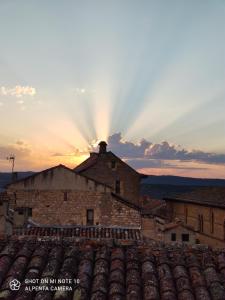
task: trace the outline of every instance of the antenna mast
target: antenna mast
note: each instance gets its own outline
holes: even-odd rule
[[[14,172],[15,158],[15,157],[14,153],[13,155],[12,153],[10,156],[6,158],[12,165],[12,175]]]

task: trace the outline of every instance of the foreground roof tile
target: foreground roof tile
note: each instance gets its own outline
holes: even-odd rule
[[[209,249],[187,248],[183,249],[175,246],[171,247],[163,246],[152,247],[148,246],[108,246],[104,243],[98,244],[57,241],[30,241],[25,242],[21,241],[15,242],[5,241],[1,243],[2,247],[0,254],[0,300],[109,300],[123,300],[127,299],[138,300],[195,300],[225,300],[225,256],[223,250],[213,251]],[[49,279],[72,280],[69,284],[73,290],[49,291],[32,291],[26,289],[25,279],[35,279],[44,280]],[[10,291],[10,282],[16,278],[22,283],[19,291]],[[38,288],[46,287],[47,283],[39,283]]]

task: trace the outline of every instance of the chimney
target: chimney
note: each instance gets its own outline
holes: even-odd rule
[[[98,145],[99,145],[99,154],[102,154],[107,152],[107,143],[105,141],[101,141]]]

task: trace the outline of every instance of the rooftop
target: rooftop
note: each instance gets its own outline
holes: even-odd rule
[[[164,231],[168,231],[174,229],[178,227],[182,227],[188,229],[186,230],[194,231],[194,228],[193,227],[186,224],[184,224],[180,222],[172,222],[170,223],[166,223],[164,226],[163,232]]]
[[[183,300],[225,300],[225,251],[214,252],[208,248],[203,248],[152,246],[114,246],[110,247],[103,244],[84,244],[44,242],[2,241],[0,245],[0,300],[28,300],[73,300],[77,299],[104,300],[151,300],[155,299],[172,300],[176,299]],[[79,280],[71,285],[73,291],[26,291],[25,278],[46,280],[52,278]],[[18,292],[10,290],[9,283],[13,279],[18,279],[22,284]],[[40,283],[36,284],[41,287]]]
[[[196,189],[194,191],[177,195],[176,197],[164,198],[167,201],[175,201],[182,202],[193,203],[205,206],[209,206],[213,207],[224,208],[225,210],[225,187],[204,187]]]
[[[132,228],[116,227],[110,226],[112,227],[88,226],[69,226],[71,225],[63,226],[49,226],[33,226],[28,228],[24,228],[14,229],[13,234],[18,236],[27,237],[33,237],[60,238],[64,238],[75,239],[79,238],[88,239],[107,239],[128,240],[135,240],[133,241],[141,240],[141,233],[139,228]]]

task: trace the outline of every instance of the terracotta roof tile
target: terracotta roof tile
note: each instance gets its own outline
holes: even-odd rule
[[[224,276],[225,266],[225,256],[224,251],[213,251],[209,249],[202,250],[194,247],[183,248],[159,246],[154,247],[146,246],[106,246],[106,244],[93,244],[59,241],[20,241],[0,243],[4,247],[0,253],[0,300],[96,300],[123,300],[127,299],[138,300],[176,300],[225,300]],[[52,278],[72,280],[67,286],[71,286],[72,291],[36,291],[26,290],[27,284],[24,279],[37,279],[44,280]],[[15,278],[21,281],[20,291],[11,291],[9,285],[10,281]],[[39,288],[48,285],[45,283],[38,283]],[[72,282],[78,278],[80,282]]]
[[[78,172],[82,172],[93,166],[97,163],[98,157],[98,153],[94,153],[84,161],[81,164],[74,168],[74,171],[80,173]]]
[[[186,202],[195,203],[200,205],[209,206],[223,208],[225,208],[225,187],[203,187],[199,188],[199,187],[190,192],[185,193],[175,196],[177,197],[171,198],[166,198],[163,200],[170,201]]]
[[[62,238],[60,237],[68,238],[101,239],[134,240],[142,240],[140,229],[136,228],[111,227],[89,226],[64,227],[51,227],[45,226],[40,227],[35,227],[14,229],[13,236],[34,237],[49,237]],[[1,252],[0,255],[1,257]]]

